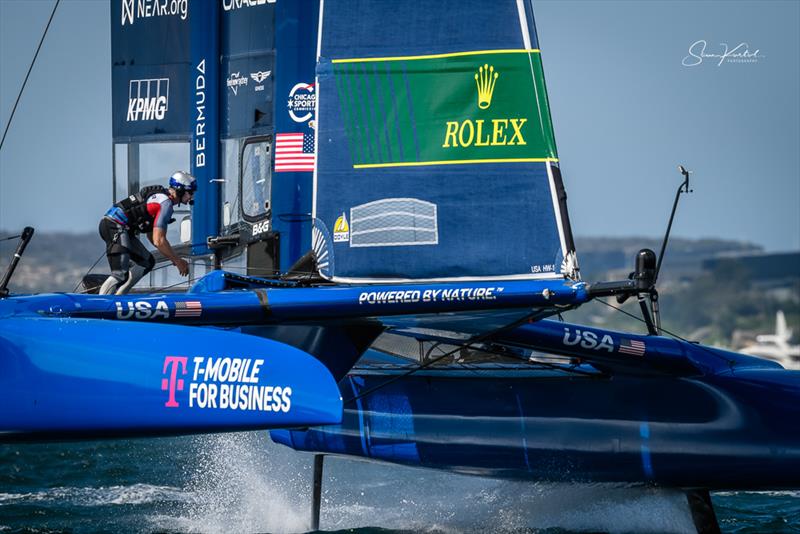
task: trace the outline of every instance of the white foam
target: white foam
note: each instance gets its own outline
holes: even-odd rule
[[[774,490],[767,490],[765,491],[744,491],[722,492],[714,492],[714,495],[727,496],[760,495],[772,497],[787,497],[800,499],[800,491],[794,490],[782,490],[778,491]]]
[[[291,458],[298,454],[283,447],[273,446],[266,450],[270,442],[267,434],[262,432],[197,437],[199,454],[195,464],[187,467],[188,484],[186,490],[193,495],[178,517],[159,516],[152,519],[157,528],[213,533],[266,531],[276,533],[308,531],[310,504],[310,467]]]
[[[325,459],[321,529],[330,530],[370,527],[429,532],[476,532],[547,528],[617,532],[686,532],[694,529],[685,495],[678,491],[598,485],[548,484],[503,481],[330,457]],[[198,437],[199,459],[187,469],[188,484],[184,491],[190,495],[176,516],[158,515],[150,519],[156,529],[211,533],[238,531],[283,533],[307,531],[310,527],[312,468],[312,455],[295,452],[271,442],[265,432]]]
[[[85,487],[55,487],[35,492],[23,493],[0,493],[0,504],[26,504],[30,503],[45,504],[52,502],[65,503],[75,506],[136,505],[167,501],[180,501],[185,500],[187,494],[178,488],[143,484],[136,484],[128,486]]]

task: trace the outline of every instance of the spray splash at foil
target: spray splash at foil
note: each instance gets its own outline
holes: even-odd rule
[[[685,532],[694,529],[686,502],[682,492],[598,485],[545,484],[503,481],[331,457],[326,457],[323,484],[321,528],[327,530],[379,528],[393,530],[428,532],[530,532],[548,528],[571,531],[642,532]],[[159,528],[192,532],[304,532],[310,528],[312,471],[312,455],[295,452],[271,442],[265,432],[196,437],[198,454],[196,463],[186,467],[188,499],[184,503],[179,517],[160,516],[154,519]]]

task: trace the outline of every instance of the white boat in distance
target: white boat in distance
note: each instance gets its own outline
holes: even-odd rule
[[[792,334],[792,330],[788,329],[785,317],[783,311],[776,312],[776,328],[774,334],[757,335],[756,342],[741,349],[740,352],[746,354],[768,359],[778,362],[786,369],[791,369],[800,370],[800,345],[789,345]]]

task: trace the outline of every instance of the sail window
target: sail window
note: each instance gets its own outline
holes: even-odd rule
[[[188,142],[180,141],[168,141],[166,142],[135,143],[115,143],[114,148],[114,201],[119,200],[147,186],[154,185],[168,186],[169,177],[178,170],[190,171],[190,146]],[[153,273],[149,278],[151,287],[164,287],[184,280],[175,273],[175,279],[168,279]],[[168,225],[167,238],[174,247],[182,242],[180,223]],[[182,221],[192,215],[188,205],[175,206],[173,217],[178,221]],[[142,243],[151,251],[155,250],[148,239],[141,239]],[[168,262],[159,254],[155,254],[157,261]],[[160,271],[175,271],[170,269],[156,269]]]
[[[237,139],[226,139],[221,141],[222,151],[222,164],[221,168],[222,190],[222,211],[223,235],[235,232],[238,224],[241,220],[239,181],[239,158],[241,151],[241,140]]]
[[[157,143],[144,143],[139,145],[139,188],[151,185],[166,185],[170,176],[178,170],[190,171],[190,163],[189,144],[184,142],[161,142]]]
[[[429,202],[412,198],[387,198],[356,206],[351,209],[350,247],[433,245],[438,244],[437,205]]]
[[[271,183],[271,164],[272,144],[271,136],[249,139],[242,148],[240,182],[241,186],[241,206],[244,219],[250,221],[260,220],[268,217],[270,213]]]

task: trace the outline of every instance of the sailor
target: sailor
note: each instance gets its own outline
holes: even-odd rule
[[[139,234],[146,234],[151,243],[167,258],[174,264],[181,276],[187,276],[189,272],[188,263],[176,254],[166,237],[168,224],[173,221],[173,205],[193,204],[193,197],[197,187],[196,179],[190,173],[179,171],[170,176],[168,189],[159,185],[147,187],[115,204],[106,212],[99,225],[99,232],[106,244],[106,254],[111,270],[111,274],[102,285],[99,294],[127,294],[130,290],[142,277],[153,269],[156,260],[138,239]]]

